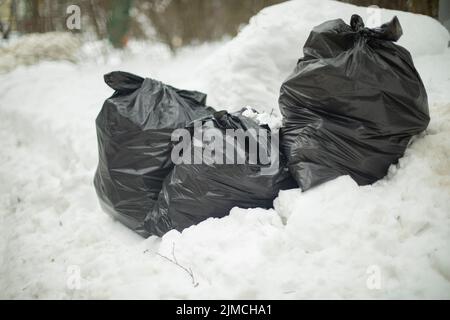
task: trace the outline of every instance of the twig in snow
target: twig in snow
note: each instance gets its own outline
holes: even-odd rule
[[[172,263],[183,270],[184,271],[191,277],[192,283],[195,286],[193,287],[197,287],[200,284],[195,280],[195,276],[191,268],[186,267],[180,264],[177,259],[175,253],[175,243],[173,243],[172,254],[172,259],[167,257],[167,256],[157,253],[155,254],[166,260]],[[143,252],[145,253],[149,251],[147,250]]]

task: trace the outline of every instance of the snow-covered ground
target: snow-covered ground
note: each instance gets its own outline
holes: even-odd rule
[[[450,50],[446,48],[449,34],[430,18],[398,12],[405,34],[401,44],[410,49],[429,94],[432,121],[426,133],[416,139],[398,165],[392,167],[389,176],[373,186],[359,187],[348,177],[343,177],[303,194],[298,190],[282,191],[273,210],[235,208],[227,218],[208,220],[181,233],[172,230],[161,239],[154,237],[144,240],[107,216],[99,208],[92,181],[97,162],[97,147],[94,121],[103,101],[111,92],[102,81],[102,74],[118,69],[160,79],[176,86],[206,91],[211,105],[232,110],[247,104],[264,111],[278,110],[277,99],[280,84],[293,68],[311,27],[327,19],[340,17],[347,21],[354,12],[367,18],[366,9],[323,0],[317,1],[300,0],[269,8],[260,13],[238,37],[226,43],[211,44],[184,49],[174,57],[161,45],[134,47],[136,53],[114,58],[107,63],[87,61],[77,65],[63,62],[44,62],[34,66],[20,67],[0,77],[0,298],[237,298],[450,298]],[[180,265],[191,269],[194,278],[182,268],[162,257],[173,258],[173,253]],[[382,21],[387,21],[394,13],[383,10]],[[78,287],[78,270],[82,277]]]

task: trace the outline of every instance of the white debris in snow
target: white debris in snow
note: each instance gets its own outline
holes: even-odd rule
[[[254,108],[250,107],[246,107],[244,112],[241,114],[244,116],[252,119],[258,123],[260,125],[267,125],[273,130],[278,130],[282,125],[282,120],[281,116],[276,115],[273,111],[270,113],[264,112],[257,112]]]
[[[392,167],[389,176],[373,186],[359,187],[348,177],[343,177],[305,193],[295,190],[281,192],[273,210],[234,208],[229,217],[208,220],[183,232],[171,231],[161,239],[153,237],[144,240],[110,218],[99,208],[92,181],[97,162],[97,147],[94,121],[104,99],[112,93],[102,81],[102,75],[114,68],[160,79],[176,86],[208,91],[211,105],[235,108],[250,105],[268,113],[277,106],[278,87],[294,66],[302,45],[313,25],[330,18],[348,19],[352,13],[363,13],[364,9],[328,1],[296,1],[269,8],[258,15],[238,37],[221,48],[216,44],[184,49],[175,58],[159,46],[133,57],[122,58],[114,64],[88,63],[79,66],[62,62],[47,62],[31,67],[21,67],[0,77],[0,238],[0,298],[153,298],[158,299],[209,298],[450,298],[450,56],[450,50],[444,48],[448,38],[435,21],[422,16],[398,13],[405,32],[404,45],[414,53],[416,65],[425,83],[430,98],[432,122],[426,133],[417,138],[398,165]],[[171,258],[173,253],[180,264],[192,270],[192,275],[159,255]],[[210,60],[195,73],[195,66],[200,65],[208,56]],[[383,11],[387,19],[393,12]]]

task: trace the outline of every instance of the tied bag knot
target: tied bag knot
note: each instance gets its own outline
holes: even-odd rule
[[[375,28],[366,28],[363,19],[358,15],[354,14],[351,18],[351,22],[350,24],[353,31],[360,33],[364,37],[368,37],[377,39],[382,40],[396,42],[400,39],[403,34],[402,27],[396,15],[390,22],[385,23],[379,27]]]

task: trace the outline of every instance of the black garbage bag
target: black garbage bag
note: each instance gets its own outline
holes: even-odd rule
[[[401,37],[402,29],[397,18],[379,28],[371,29],[365,28],[361,17],[353,15],[350,26],[339,19],[326,22],[314,28],[304,47],[304,57],[300,59],[294,71],[282,85],[279,101],[284,127],[281,131],[281,150],[287,155],[290,171],[303,191],[342,175],[349,175],[360,185],[371,184],[385,176],[390,165],[402,157],[411,138],[426,129],[430,120],[426,91],[409,53],[406,49],[393,43]]]
[[[227,216],[233,207],[250,208],[271,208],[280,190],[288,189],[297,187],[285,164],[285,159],[281,158],[276,135],[272,135],[268,126],[260,126],[253,120],[243,116],[241,112],[233,114],[221,111],[200,120],[190,126],[189,136],[183,136],[182,142],[173,149],[183,155],[190,154],[189,160],[177,164],[171,173],[165,180],[158,200],[151,213],[146,219],[144,227],[148,234],[161,236],[173,228],[179,231],[212,217],[217,218]],[[197,139],[195,132],[197,123],[204,129],[203,139]],[[231,135],[226,135],[229,128],[242,138],[245,134],[245,139],[235,138]],[[201,158],[195,157],[195,146],[200,150]],[[184,148],[181,152],[175,149],[183,144]],[[200,158],[198,164],[189,164]],[[231,154],[226,150],[232,150]]]
[[[213,110],[205,106],[206,95],[199,92],[180,90],[151,79],[145,79],[138,76],[122,72],[115,72],[105,75],[105,82],[116,91],[111,98],[106,100],[101,111],[96,120],[99,154],[99,163],[94,180],[95,187],[102,207],[105,211],[130,228],[138,232],[146,216],[151,210],[158,197],[164,179],[172,169],[171,154],[172,146],[171,135],[174,130],[185,126],[194,120],[210,114]]]

